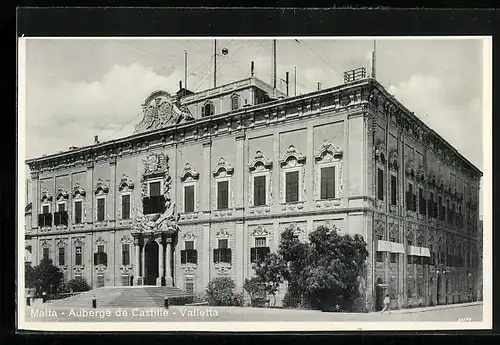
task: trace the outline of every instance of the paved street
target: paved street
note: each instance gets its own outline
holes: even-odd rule
[[[45,305],[26,308],[26,321],[63,322],[115,322],[119,321],[130,322],[180,322],[201,321],[232,322],[236,321],[245,322],[253,321],[262,322],[272,321],[277,322],[407,322],[482,322],[482,304],[473,305],[427,308],[419,310],[405,310],[388,313],[325,313],[318,311],[312,311],[281,309],[257,308],[193,306],[188,307],[172,306],[168,310],[161,308],[125,308],[103,309],[61,308],[45,309]]]

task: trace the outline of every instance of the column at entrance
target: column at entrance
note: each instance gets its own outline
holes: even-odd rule
[[[166,264],[165,285],[168,286],[173,286],[172,273],[171,265],[172,255],[172,248],[171,250],[172,242],[172,237],[168,237],[164,240],[166,240]]]
[[[160,286],[162,285],[162,281],[164,277],[164,254],[165,256],[161,234],[159,234],[156,239],[155,239],[158,244],[158,277],[156,281],[156,286]]]
[[[146,244],[148,243],[149,239],[146,237],[143,238],[141,257],[141,278],[142,284],[140,285],[145,285],[146,271],[145,259],[146,259],[145,254]]]
[[[138,237],[134,237],[134,268],[133,272],[134,276],[134,285],[140,285],[141,280],[140,275],[140,252],[139,239]]]

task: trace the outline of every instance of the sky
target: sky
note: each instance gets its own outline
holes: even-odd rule
[[[26,82],[26,159],[67,150],[71,146],[85,146],[93,143],[94,135],[98,135],[101,142],[130,135],[135,127],[142,119],[141,104],[152,91],[160,89],[175,93],[178,89],[180,80],[184,81],[184,58],[187,51],[188,71],[188,90],[199,91],[213,86],[213,69],[214,39],[173,40],[169,39],[46,39],[42,40],[26,39]],[[481,170],[483,169],[482,154],[482,41],[477,39],[377,39],[376,56],[377,80],[404,105],[438,133]],[[301,94],[316,90],[319,81],[324,89],[343,83],[343,71],[366,66],[373,47],[373,40],[335,39],[299,39],[277,40],[277,80],[284,79],[287,71],[290,75],[290,94]],[[255,76],[271,84],[272,40],[241,38],[218,40],[217,85],[249,77],[251,60],[255,62]],[[228,49],[227,55],[221,54],[223,47]],[[293,76],[295,67],[297,72],[296,83]],[[284,87],[281,81],[278,86]]]

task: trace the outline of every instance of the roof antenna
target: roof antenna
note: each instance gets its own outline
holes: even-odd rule
[[[372,78],[375,79],[376,77],[376,40],[374,40],[373,43],[372,61],[372,70],[371,75],[372,73]]]
[[[251,61],[251,75],[253,78],[254,74],[254,61]]]

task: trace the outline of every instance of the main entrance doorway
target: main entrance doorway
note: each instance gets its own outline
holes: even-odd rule
[[[158,277],[158,266],[159,248],[157,242],[153,240],[147,242],[145,249],[145,270],[144,285],[156,285],[156,280]]]
[[[381,278],[378,278],[376,282],[376,286],[375,289],[376,293],[375,308],[376,311],[379,311],[383,309],[383,303],[384,295],[383,297],[384,291],[384,290],[382,286],[383,282]]]
[[[441,277],[439,274],[437,277],[437,303],[438,305],[441,304]]]

